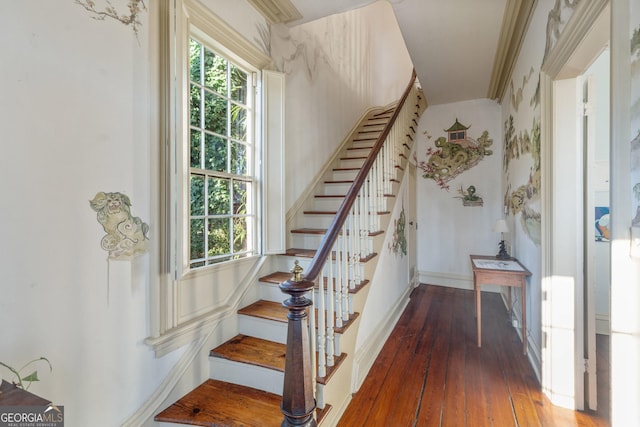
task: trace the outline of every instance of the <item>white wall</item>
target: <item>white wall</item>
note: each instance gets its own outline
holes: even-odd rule
[[[286,176],[296,178],[287,180],[285,207],[289,210],[319,172],[365,110],[370,107],[384,105],[398,100],[411,77],[412,65],[398,29],[390,5],[385,2],[378,2],[367,7],[289,28],[282,26],[273,27],[271,33],[271,53],[276,69],[286,73],[287,130],[286,135]]]
[[[409,263],[408,254],[403,254],[401,250],[393,250],[396,223],[402,211],[405,210],[405,219],[408,212],[408,198],[413,196],[408,194],[408,174],[405,174],[401,186],[395,199],[395,205],[391,213],[383,244],[378,256],[376,269],[373,276],[374,280],[369,285],[368,294],[365,308],[362,312],[356,345],[356,352],[360,351],[364,343],[372,345],[366,341],[376,337],[382,328],[389,327],[389,318],[393,316],[396,304],[400,304],[410,285],[409,276]],[[408,224],[405,229],[410,233]]]
[[[148,12],[140,13],[141,29],[137,39],[131,28],[113,20],[98,21],[76,3],[9,0],[0,3],[0,48],[4,58],[0,73],[0,128],[2,145],[0,191],[4,199],[0,222],[2,286],[0,360],[16,367],[39,355],[50,359],[54,372],[39,369],[42,381],[33,385],[31,391],[64,406],[69,425],[114,426],[131,414],[158,385],[181,354],[180,350],[160,360],[142,341],[149,334],[147,288],[153,284],[148,253],[132,261],[107,261],[107,253],[99,247],[104,232],[88,202],[99,191],[123,192],[131,198],[133,214],[151,225],[151,244],[157,242],[157,224],[150,221],[150,112]],[[125,1],[114,1],[115,8],[126,11]],[[9,378],[4,370],[1,377]]]
[[[158,359],[144,341],[150,334],[149,289],[158,285],[157,261],[148,253],[132,261],[109,261],[99,242],[104,233],[88,203],[99,191],[124,193],[132,199],[132,213],[150,225],[151,254],[158,254],[159,231],[158,216],[152,193],[155,177],[150,159],[154,158],[156,107],[154,103],[155,23],[151,14],[157,4],[146,2],[149,9],[139,13],[140,29],[137,38],[131,28],[113,19],[98,20],[74,1],[7,0],[0,2],[0,48],[5,59],[0,70],[0,127],[2,146],[0,161],[0,186],[5,208],[0,215],[1,268],[3,272],[0,323],[4,325],[0,342],[0,361],[16,366],[43,355],[54,365],[50,375],[42,365],[39,370],[42,381],[33,385],[31,391],[64,406],[69,426],[111,426],[120,424],[141,407],[186,353],[184,347]],[[375,31],[395,31],[384,2],[369,9],[331,18],[290,30],[295,50],[301,54],[288,63],[287,170],[290,178],[287,198],[289,207],[367,106],[396,100],[408,82],[412,68],[406,52],[397,47],[389,53],[377,53]],[[204,0],[206,4],[260,48],[269,44],[264,37],[265,20],[244,1]],[[121,13],[128,13],[127,0],[114,0],[110,3]],[[203,372],[198,360],[188,381],[197,381]],[[107,1],[95,0],[96,9],[103,10]],[[11,379],[9,373],[2,370],[1,377]]]
[[[613,426],[639,425],[640,419],[640,407],[634,403],[640,401],[640,300],[640,261],[637,254],[630,258],[629,225],[635,217],[639,202],[632,189],[640,180],[640,164],[631,157],[637,154],[640,131],[640,59],[638,51],[630,52],[629,41],[635,31],[640,31],[640,6],[636,0],[612,1],[611,48],[611,93],[612,97],[611,122],[612,145],[611,150],[611,184],[612,208],[617,207],[617,213],[613,217],[612,229],[611,322],[611,382],[612,394],[611,421]],[[634,150],[630,157],[630,141]]]
[[[469,255],[497,255],[500,235],[491,231],[496,220],[504,217],[502,210],[501,176],[502,164],[502,135],[500,121],[500,106],[496,102],[484,99],[432,106],[428,107],[421,117],[418,128],[416,153],[418,162],[428,160],[427,148],[435,148],[435,139],[448,136],[444,130],[449,128],[457,118],[464,125],[470,127],[466,134],[476,140],[486,129],[493,140],[493,154],[485,157],[476,165],[449,181],[449,190],[441,189],[434,180],[423,178],[423,171],[418,169],[416,186],[418,238],[417,247],[418,256],[417,265],[421,283],[426,283],[471,289],[473,285],[472,273]],[[458,191],[461,185],[465,191],[471,185],[475,185],[477,194],[483,198],[483,206],[463,206]],[[511,236],[505,235],[505,240],[509,240]]]

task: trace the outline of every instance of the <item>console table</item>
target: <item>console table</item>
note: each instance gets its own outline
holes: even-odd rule
[[[521,288],[522,312],[522,333],[523,353],[527,355],[526,310],[526,278],[532,274],[515,258],[501,259],[491,256],[470,255],[474,279],[475,305],[477,328],[477,345],[481,348],[481,286],[484,284],[496,285],[509,287],[509,294],[508,299],[509,311],[510,315],[512,311],[512,288],[517,287]]]

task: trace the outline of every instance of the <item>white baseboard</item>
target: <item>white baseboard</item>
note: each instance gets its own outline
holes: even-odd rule
[[[420,283],[447,287],[461,289],[470,290],[474,290],[473,280],[473,276],[458,274],[427,271],[419,271],[418,274]],[[493,292],[499,292],[504,287],[492,285],[482,285],[482,291]]]
[[[465,275],[448,273],[444,273],[428,271],[418,271],[420,283],[449,287],[453,288],[473,290],[473,277]]]
[[[398,300],[392,310],[390,310],[386,318],[382,323],[380,328],[377,329],[376,333],[369,337],[366,343],[358,349],[354,357],[352,376],[352,393],[357,392],[361,386],[380,352],[409,302],[411,292],[414,287],[408,286],[406,290]]]
[[[609,315],[603,314],[596,314],[596,334],[610,335],[610,320]]]

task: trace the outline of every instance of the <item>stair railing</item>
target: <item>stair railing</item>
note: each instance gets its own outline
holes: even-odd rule
[[[353,302],[350,292],[365,284],[364,262],[375,256],[373,238],[382,232],[380,214],[387,212],[387,199],[393,194],[393,186],[407,159],[405,150],[411,147],[421,108],[420,93],[414,70],[410,82],[367,158],[355,178],[304,275],[297,261],[293,270],[293,277],[280,285],[281,290],[292,296],[283,303],[290,310],[289,315],[283,394],[281,409],[284,415],[283,427],[296,426],[316,426],[314,412],[316,408],[324,408],[324,399],[319,388],[314,392],[314,384],[327,376],[327,372],[341,355],[339,340],[335,340],[335,329],[342,327],[354,317]],[[308,316],[308,307],[316,307],[315,316]],[[317,286],[317,299],[312,291]]]

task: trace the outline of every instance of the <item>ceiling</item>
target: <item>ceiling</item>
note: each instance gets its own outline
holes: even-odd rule
[[[399,26],[429,105],[434,105],[480,98],[501,99],[531,14],[535,0],[388,0],[394,10]],[[249,0],[272,22],[284,22],[290,25],[296,25],[384,0]]]

